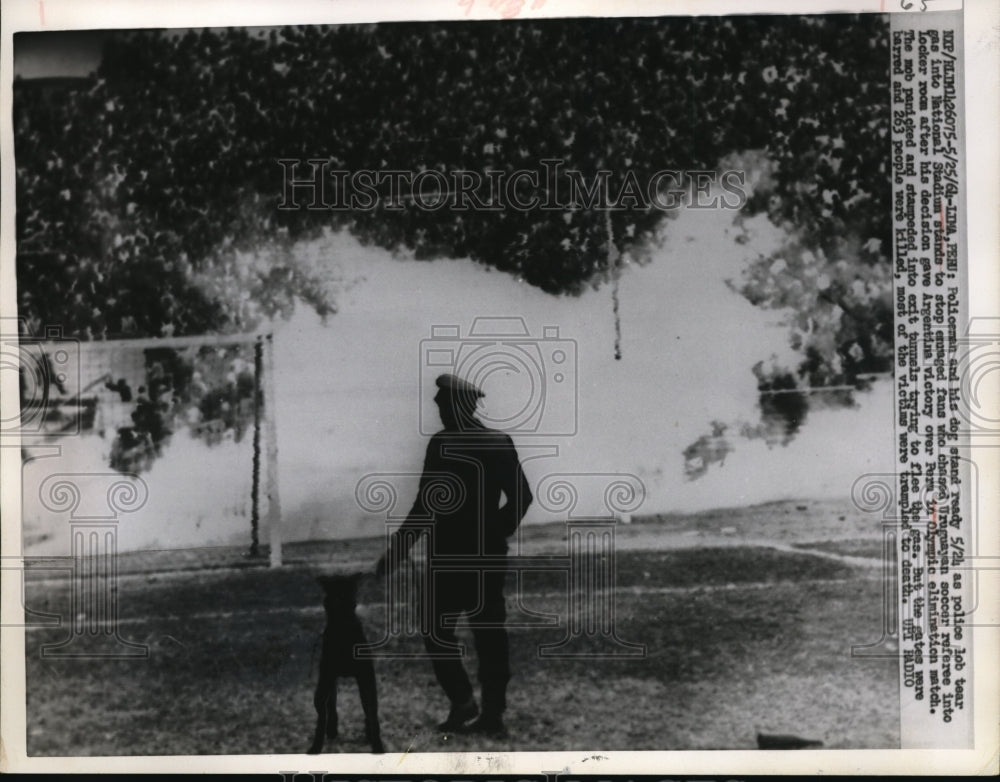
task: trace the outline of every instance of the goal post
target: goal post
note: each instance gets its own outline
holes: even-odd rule
[[[263,435],[266,442],[265,463],[267,509],[267,524],[269,539],[269,561],[271,567],[282,566],[282,544],[280,524],[280,500],[277,476],[277,442],[276,419],[273,402],[276,398],[274,378],[273,335],[269,333],[256,336],[253,344],[254,356],[254,423],[251,527],[252,531],[251,556],[259,556],[259,528],[261,497],[261,440]],[[268,400],[270,409],[267,415],[262,415],[264,409],[263,400]]]
[[[257,339],[256,347],[263,355],[262,365],[264,373],[263,398],[267,401],[269,412],[265,417],[266,425],[266,449],[268,512],[267,524],[269,529],[270,557],[270,567],[279,567],[282,563],[282,547],[280,502],[277,466],[276,386],[275,379],[273,335],[269,333]],[[260,428],[260,416],[258,412],[255,423],[255,432]]]
[[[176,517],[161,509],[158,523],[172,528],[181,548],[231,544],[247,532],[249,556],[261,557],[261,523],[266,530],[270,566],[282,565],[282,536],[277,457],[276,389],[272,333],[240,334],[88,341],[22,338],[20,347],[22,384],[22,422],[26,413],[32,415],[33,431],[22,430],[25,447],[58,440],[62,434],[77,434],[66,453],[87,467],[162,479],[163,484],[150,486],[157,502],[169,509],[171,499],[182,508]],[[170,453],[183,431],[178,451]],[[190,485],[202,487],[189,493]]]

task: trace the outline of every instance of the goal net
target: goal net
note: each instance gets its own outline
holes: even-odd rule
[[[99,483],[99,476],[136,475],[145,484],[146,502],[117,526],[118,549],[123,552],[241,545],[252,557],[268,554],[272,565],[281,564],[280,509],[278,494],[271,334],[81,342],[66,340],[21,344],[22,440],[25,458],[23,491],[26,553],[34,546],[54,554],[61,537],[58,523],[37,494],[43,481],[54,472],[71,474],[80,483]],[[43,458],[57,445],[58,459]],[[85,503],[88,491],[81,485]]]

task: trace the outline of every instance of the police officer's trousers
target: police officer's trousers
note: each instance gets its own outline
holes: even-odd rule
[[[472,631],[478,660],[478,678],[481,688],[483,717],[500,717],[506,706],[506,689],[510,676],[508,637],[504,625],[506,618],[505,598],[503,592],[506,576],[504,571],[445,571],[432,569],[430,603],[431,633],[424,636],[425,647],[431,655],[435,676],[453,705],[465,703],[473,696],[473,689],[463,663],[455,632],[458,616],[465,615]]]

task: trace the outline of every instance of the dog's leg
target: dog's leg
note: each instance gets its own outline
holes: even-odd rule
[[[378,713],[376,679],[373,665],[369,663],[358,670],[356,674],[362,706],[365,717],[365,734],[373,753],[381,753],[385,752],[381,737]]]
[[[333,738],[336,734],[336,715],[334,703],[334,720],[332,726],[333,734],[329,733],[331,727],[328,718],[329,713],[328,706],[329,701],[335,697],[336,678],[327,675],[325,671],[321,671],[320,680],[314,695],[314,706],[317,713],[317,721],[312,744],[307,752],[311,754],[317,754],[322,751],[325,737],[329,735]]]
[[[326,738],[337,738],[338,732],[337,697],[337,680],[335,676],[331,681],[326,706],[327,721],[326,726]]]

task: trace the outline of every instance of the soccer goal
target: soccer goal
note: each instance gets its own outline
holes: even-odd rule
[[[67,457],[87,470],[138,475],[150,487],[143,525],[136,524],[119,537],[133,549],[204,549],[215,546],[247,545],[250,557],[264,556],[263,534],[271,567],[282,563],[281,514],[278,482],[273,340],[269,333],[228,336],[202,336],[83,342],[71,340],[22,341],[22,422],[29,420],[32,430],[23,442],[60,442]]]

